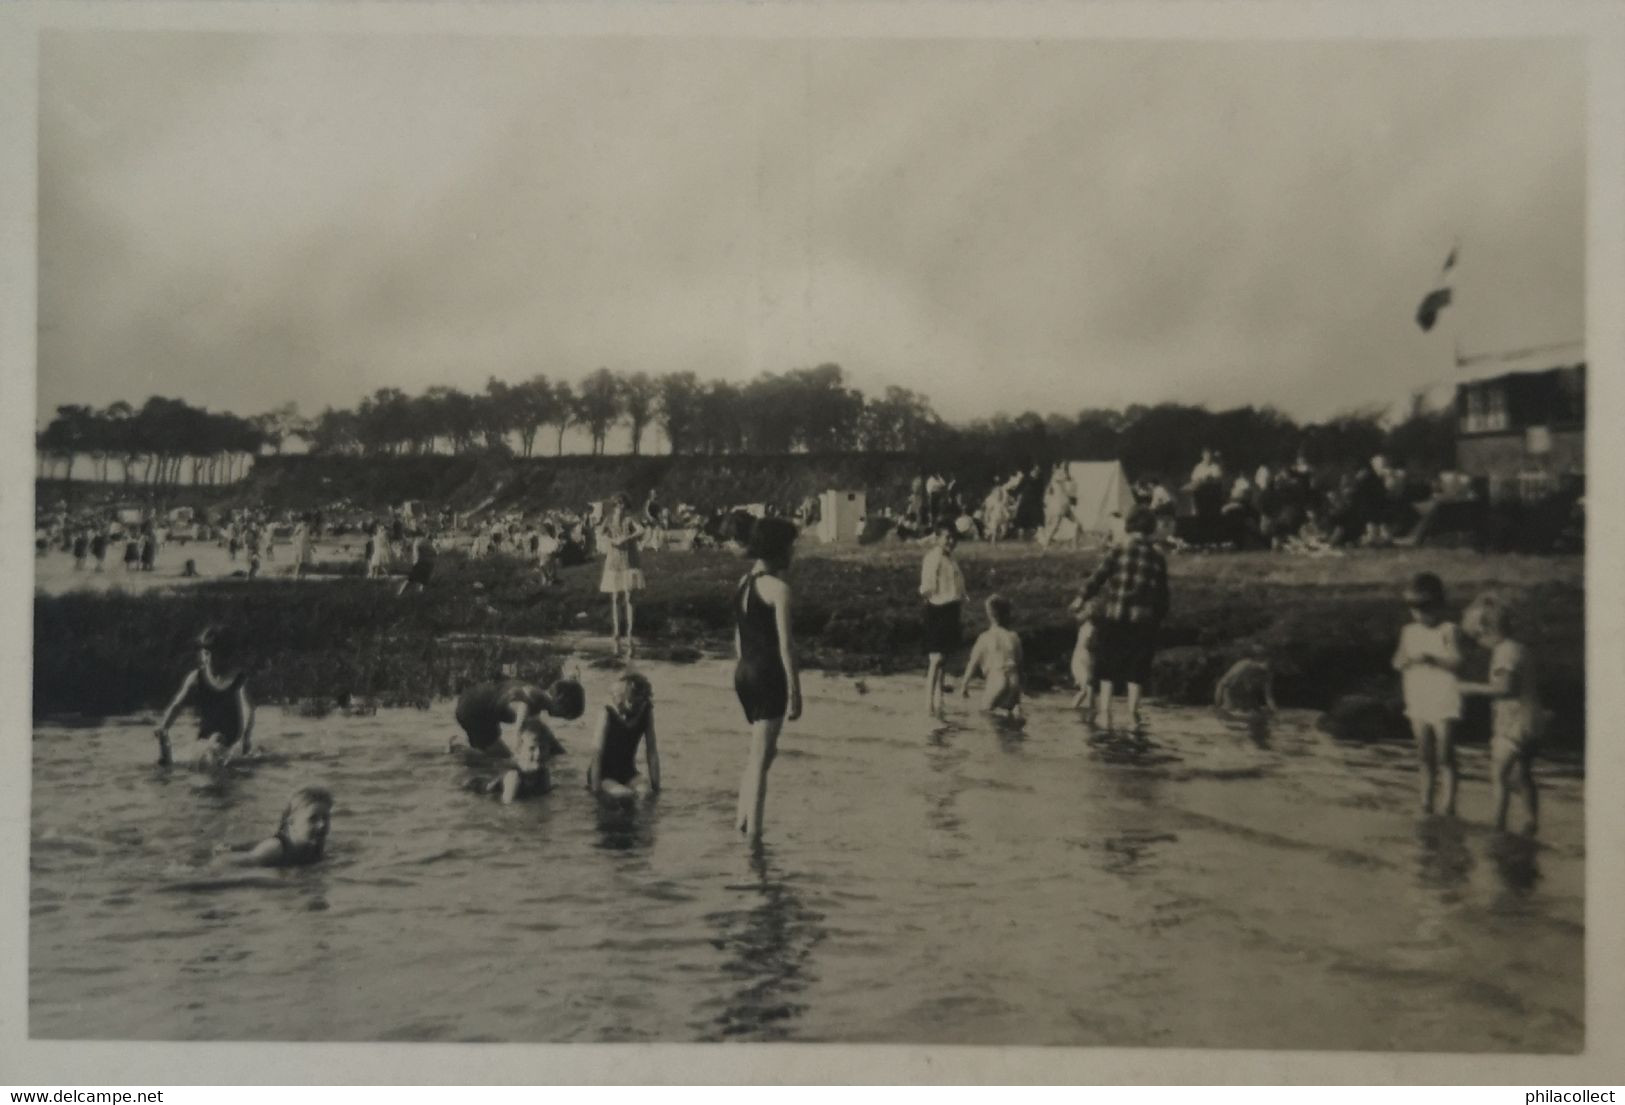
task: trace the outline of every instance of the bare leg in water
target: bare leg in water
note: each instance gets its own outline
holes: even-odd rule
[[[621,629],[620,610],[620,592],[611,592],[612,623],[612,637],[613,647],[617,657],[620,653]]]
[[[776,754],[776,743],[784,722],[783,718],[753,722],[749,757],[742,775],[740,792],[736,815],[736,827],[753,843],[761,841],[765,802],[767,773]]]

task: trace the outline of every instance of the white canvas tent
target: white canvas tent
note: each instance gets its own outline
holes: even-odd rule
[[[1124,536],[1124,521],[1134,505],[1132,491],[1121,464],[1116,461],[1091,462],[1075,461],[1066,463],[1066,472],[1073,486],[1073,515],[1076,521],[1069,519],[1061,523],[1053,539],[1059,542],[1073,541],[1081,528],[1083,538],[1118,540]]]

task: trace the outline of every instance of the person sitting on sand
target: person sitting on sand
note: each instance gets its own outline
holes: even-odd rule
[[[272,837],[238,850],[229,861],[239,866],[276,867],[301,866],[312,864],[322,859],[334,802],[332,794],[322,786],[306,786],[295,792],[283,812],[278,830]]]
[[[1020,637],[1010,628],[1012,609],[1009,600],[996,594],[987,599],[985,607],[991,626],[976,639],[961,680],[960,692],[962,697],[968,697],[970,680],[979,671],[985,676],[985,683],[982,708],[986,712],[1006,711],[1013,720],[1022,716],[1020,703],[1022,686],[1021,673],[1023,653]]]
[[[1069,611],[1078,622],[1078,632],[1071,658],[1070,667],[1078,692],[1072,702],[1072,708],[1088,711],[1093,709],[1096,650],[1096,621],[1098,617],[1098,603],[1092,601],[1086,602],[1075,599],[1069,606]]]
[[[1533,755],[1548,718],[1539,698],[1534,661],[1530,648],[1510,636],[1514,630],[1511,614],[1504,602],[1493,595],[1480,595],[1468,608],[1463,619],[1465,631],[1490,652],[1488,682],[1461,682],[1457,688],[1460,694],[1489,697],[1491,704],[1490,772],[1494,797],[1496,829],[1505,831],[1509,800],[1515,790],[1522,799],[1525,811],[1524,833],[1534,835],[1537,826],[1538,796],[1532,773]]]
[[[551,780],[546,761],[555,753],[547,747],[552,735],[543,726],[523,728],[514,738],[513,763],[497,776],[472,780],[468,788],[480,794],[495,796],[504,804],[545,794],[551,787]],[[557,742],[552,740],[552,747],[557,748]]]
[[[1273,714],[1276,710],[1273,689],[1273,672],[1262,649],[1256,647],[1250,654],[1234,663],[1216,683],[1214,694],[1214,706],[1219,713],[1254,714],[1261,712]]]
[[[1444,587],[1438,576],[1426,571],[1415,576],[1403,595],[1412,619],[1402,630],[1392,666],[1401,673],[1406,713],[1410,721],[1422,766],[1422,810],[1430,815],[1434,809],[1434,794],[1439,774],[1443,775],[1444,813],[1455,816],[1457,781],[1455,730],[1460,717],[1461,696],[1456,677],[1462,662],[1459,627],[1445,619]]]
[[[547,690],[527,681],[516,679],[478,685],[463,692],[456,705],[455,716],[470,749],[512,759],[512,749],[519,734],[528,730],[534,730],[547,759],[563,753],[562,747],[541,718],[544,713],[565,720],[572,720],[581,716],[585,706],[585,696],[580,683],[573,679],[560,679]]]
[[[616,798],[633,796],[646,786],[650,794],[660,790],[660,765],[656,741],[651,687],[647,678],[635,670],[627,669],[618,676],[596,733],[593,758],[588,770],[587,788],[595,793]],[[636,770],[636,753],[640,743],[644,746],[648,777],[645,785]]]
[[[196,640],[198,663],[183,679],[176,694],[154,732],[159,744],[159,763],[165,765],[173,762],[168,730],[179,711],[188,704],[195,706],[199,723],[198,740],[209,742],[198,757],[197,766],[210,766],[223,762],[240,743],[240,754],[247,755],[251,750],[254,708],[246,689],[247,671],[240,669],[229,675],[220,674],[230,656],[221,631],[211,627],[201,632]]]

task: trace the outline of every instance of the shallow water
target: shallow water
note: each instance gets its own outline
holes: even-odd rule
[[[509,808],[458,789],[474,768],[445,750],[451,707],[314,720],[264,709],[256,731],[263,757],[217,776],[154,767],[150,720],[128,719],[96,727],[35,730],[30,961],[31,1034],[59,1038],[606,1041],[819,1040],[1571,1052],[1584,1046],[1582,779],[1542,764],[1543,832],[1538,847],[1490,832],[1483,750],[1466,750],[1461,822],[1417,818],[1408,748],[1336,746],[1291,711],[1265,736],[1183,708],[1152,708],[1149,738],[1092,735],[1055,695],[1034,700],[1025,730],[1004,730],[964,710],[945,728],[920,717],[918,680],[805,676],[807,718],[788,726],[770,780],[766,849],[754,857],[730,829],[745,741],[727,664],[644,665],[656,685],[665,793],[647,804],[602,806],[581,789],[590,736],[586,720],[558,727],[570,754],[555,764],[557,790]],[[328,859],[313,869],[243,873],[218,866],[213,846],[268,836],[290,791],[310,781],[338,795]],[[589,672],[590,719],[602,701],[604,672]]]

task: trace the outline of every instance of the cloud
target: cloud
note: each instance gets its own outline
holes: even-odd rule
[[[1571,337],[1583,324],[1584,83],[1578,45],[1515,42],[1254,44],[433,38],[55,32],[41,55],[41,407],[170,393],[248,414],[294,398],[307,410],[350,404],[377,387],[481,386],[487,376],[578,375],[597,366],[734,377],[834,359],[876,392],[891,382],[926,392],[947,417],[1165,400],[1273,403],[1307,418],[1401,397],[1448,368],[1449,336],[1419,335],[1409,317],[1455,235],[1464,245],[1451,332],[1478,349]]]

